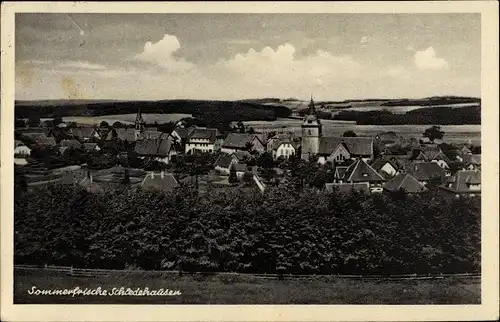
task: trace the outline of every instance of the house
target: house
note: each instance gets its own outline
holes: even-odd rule
[[[245,161],[253,157],[252,156],[248,151],[237,151],[232,154],[237,158],[237,159],[239,162],[244,163],[243,161]]]
[[[390,160],[384,159],[378,159],[371,164],[371,167],[381,174],[385,177],[393,177],[399,173],[398,169],[398,165],[394,163]]]
[[[368,162],[373,159],[373,150],[374,143],[372,137],[329,137],[323,136],[321,120],[317,116],[314,102],[311,96],[308,113],[304,118],[301,128],[302,132],[301,143],[301,159],[308,161],[311,156],[318,156],[318,163],[334,162],[338,163],[347,160],[360,158]]]
[[[442,185],[440,187],[441,190],[454,195],[458,197],[462,195],[467,196],[473,196],[480,195],[481,191],[481,172],[476,170],[458,170],[454,176],[449,177],[447,181]]]
[[[82,147],[82,144],[78,141],[74,139],[64,139],[59,142],[59,146],[62,147],[77,149]]]
[[[214,166],[215,170],[224,175],[229,175],[231,166],[234,164],[238,163],[239,161],[235,154],[233,154],[221,153],[214,164]]]
[[[168,135],[165,135],[156,139],[146,139],[137,141],[135,147],[135,152],[142,158],[146,158],[168,164],[170,161],[172,156],[177,154],[173,148],[173,138]]]
[[[23,133],[21,136],[21,140],[25,143],[30,144],[32,143],[36,145],[43,146],[54,146],[56,145],[56,141],[53,137],[49,137],[44,133]]]
[[[70,135],[68,134],[68,130],[64,128],[54,127],[50,129],[47,134],[48,137],[52,137],[58,142],[62,140],[70,138]]]
[[[444,169],[449,169],[449,164],[451,161],[441,149],[438,145],[430,144],[423,147],[419,150],[415,150],[412,159],[414,160],[430,162],[434,162]]]
[[[425,186],[431,181],[435,180],[438,181],[443,181],[446,174],[444,169],[440,167],[437,163],[433,162],[426,162],[416,161],[418,162],[413,162],[406,167],[406,172],[412,175],[418,181]]]
[[[270,146],[270,150],[272,154],[274,160],[279,159],[277,158],[283,157],[287,159],[292,155],[296,155],[299,147],[299,143],[292,141],[294,140],[290,138],[288,139],[284,139],[274,140],[272,144]]]
[[[411,175],[407,173],[402,173],[395,176],[388,182],[383,187],[385,191],[391,192],[395,192],[401,190],[403,190],[408,193],[418,193],[422,192],[427,191],[426,187]]]
[[[328,161],[337,163],[341,163],[350,160],[354,160],[360,158],[367,162],[373,160],[373,138],[365,137],[321,137],[319,144],[319,151],[317,154],[319,158],[318,162],[323,164]]]
[[[146,127],[148,128],[144,128],[143,131],[140,132],[137,137],[137,140],[150,139],[158,139],[161,135],[162,137],[163,133],[158,131],[157,132],[157,128],[151,127]]]
[[[14,156],[23,158],[30,155],[31,151],[32,150],[21,141],[19,140],[14,140]]]
[[[113,128],[107,133],[106,137],[106,141],[117,140],[119,140],[129,142],[135,142],[136,140],[136,133],[135,129],[131,128]]]
[[[158,173],[152,172],[146,175],[140,185],[143,189],[147,190],[164,191],[162,192],[171,191],[180,185],[172,174],[162,171]]]
[[[370,187],[369,183],[365,182],[360,182],[362,183],[326,183],[325,186],[326,190],[331,193],[335,190],[336,190],[342,193],[352,193],[353,191],[365,193],[367,194],[370,193]]]
[[[240,180],[242,179],[244,175],[247,171],[248,166],[246,165],[248,164],[243,164],[235,163],[237,164],[232,164],[232,168],[235,170],[237,178]]]
[[[335,183],[342,183],[346,173],[348,166],[336,166],[335,169],[334,173],[334,177]]]
[[[381,163],[383,163],[383,161],[389,161],[391,165],[391,166],[395,168],[397,172],[401,173],[405,172],[406,166],[410,163],[412,162],[410,160],[411,156],[409,155],[402,155],[386,154],[388,155],[384,155],[378,160],[382,160]],[[372,166],[373,168],[373,163]]]
[[[481,155],[479,154],[471,154],[467,155],[464,155],[464,169],[467,170],[480,170],[481,168]]]
[[[227,153],[233,153],[239,151],[252,151],[250,150],[256,151],[260,153],[265,151],[265,147],[264,145],[257,135],[253,134],[239,133],[229,133],[227,137],[224,140],[221,147],[221,151]]]
[[[207,152],[212,153],[216,151],[216,141],[218,140],[219,132],[217,129],[209,128],[194,128],[190,133],[186,140],[185,147],[185,153],[193,153],[194,151]]]
[[[83,143],[83,149],[88,152],[97,152],[101,150],[97,143]]]
[[[176,127],[170,134],[174,139],[180,146],[182,151],[185,151],[185,145],[191,133],[195,128],[196,127],[183,128],[185,127]]]
[[[401,139],[396,133],[392,131],[387,131],[389,132],[382,132],[376,135],[375,138],[376,141],[385,146],[401,143]]]
[[[360,158],[355,162],[348,166],[346,170],[342,179],[342,183],[368,183],[371,192],[382,192],[382,184],[387,180],[376,171],[364,160]]]
[[[102,137],[101,136],[97,128],[91,127],[79,127],[75,128],[72,128],[67,131],[68,135],[72,136],[72,137],[77,139],[81,142],[88,141],[92,139],[98,140]]]

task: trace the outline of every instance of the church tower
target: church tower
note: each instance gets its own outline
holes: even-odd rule
[[[142,116],[141,112],[140,107],[138,107],[137,116],[136,115],[135,126],[135,140],[137,140],[142,132],[144,131],[145,123]]]
[[[305,117],[303,122],[301,126],[302,131],[301,148],[301,159],[305,160],[309,160],[309,156],[318,154],[321,134],[322,128],[320,120],[318,119],[313,99],[311,94],[311,101],[310,101],[308,113]]]

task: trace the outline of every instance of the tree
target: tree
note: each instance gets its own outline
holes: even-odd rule
[[[231,184],[235,184],[239,182],[238,178],[237,177],[235,168],[232,166],[231,165],[228,181]]]
[[[99,126],[99,127],[103,128],[107,128],[109,127],[109,123],[105,121],[102,121]]]
[[[243,122],[242,121],[238,121],[236,127],[239,133],[245,133],[245,127]]]
[[[251,184],[253,180],[253,173],[249,171],[246,171],[243,176],[243,181],[247,186]]]
[[[52,125],[55,126],[59,125],[59,124],[63,123],[62,117],[58,116],[59,117],[54,117],[54,119],[52,121]]]
[[[347,131],[343,133],[343,137],[357,137],[356,133],[354,131],[350,130]]]
[[[123,128],[124,126],[124,124],[118,121],[117,121],[113,123],[112,127],[115,128]]]
[[[273,168],[274,166],[274,161],[271,153],[270,152],[266,152],[262,154],[261,154],[257,160],[257,164],[259,167],[266,168]]]
[[[122,180],[122,184],[126,184],[126,185],[130,184],[130,173],[128,168],[126,168],[124,174],[124,176]]]
[[[15,121],[15,128],[24,128],[26,125],[26,123],[24,119],[20,119],[16,118]]]
[[[437,139],[442,139],[445,133],[445,132],[441,130],[440,126],[433,126],[431,127],[426,129],[424,133],[423,132],[423,137],[426,137],[432,142]]]
[[[27,122],[29,127],[39,127],[41,123],[40,117],[30,117]]]
[[[251,126],[247,132],[249,134],[255,134],[255,129],[252,127]]]

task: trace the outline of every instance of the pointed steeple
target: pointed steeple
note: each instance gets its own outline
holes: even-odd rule
[[[316,111],[314,102],[312,93],[311,96],[311,97],[309,105],[309,115],[316,115]]]
[[[141,110],[139,105],[135,122],[135,127],[137,131],[143,131],[144,129],[144,123],[145,123],[143,118],[142,115]]]

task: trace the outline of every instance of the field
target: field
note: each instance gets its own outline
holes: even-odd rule
[[[118,272],[110,276],[80,277],[68,276],[63,274],[40,270],[16,272],[14,279],[14,304],[21,304],[78,304],[242,304],[480,304],[480,279],[447,278],[438,280],[357,280],[331,277],[308,280],[290,280],[262,279],[249,276],[180,276],[171,274],[135,272],[128,274]],[[183,294],[176,296],[96,296],[31,295],[27,293],[34,285],[38,289],[70,289],[77,286],[83,289],[100,287],[109,291],[120,287],[135,289],[148,287],[149,291],[162,288],[174,291],[178,290]]]
[[[393,131],[397,134],[406,137],[422,138],[422,134],[429,125],[359,125],[347,122],[341,122],[330,120],[322,120],[323,128],[323,132],[325,136],[341,136],[345,131],[352,130],[358,135],[363,136],[374,136],[382,132]],[[445,132],[444,141],[451,143],[459,143],[471,141],[473,145],[480,145],[481,139],[481,125],[445,125],[440,128]],[[286,132],[290,131],[300,135],[302,119],[286,119],[279,119],[276,121],[256,121],[244,122],[245,126],[252,127],[257,131],[263,132],[276,131],[282,131]]]

